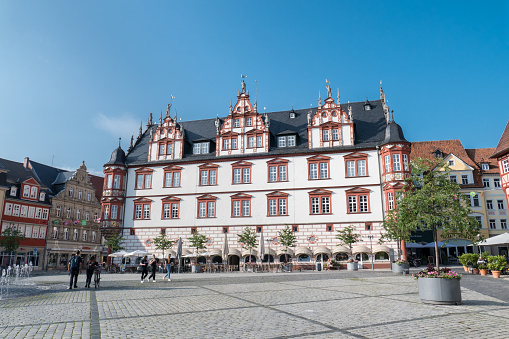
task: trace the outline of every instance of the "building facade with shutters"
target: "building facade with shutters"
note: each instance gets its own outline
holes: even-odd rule
[[[171,104],[156,122],[151,113],[145,128],[141,125],[137,139],[132,138],[126,153],[119,146],[104,167],[105,179],[103,188],[101,226],[105,233],[122,232],[128,250],[145,250],[157,254],[152,242],[162,232],[174,240],[182,238],[185,252],[192,252],[188,239],[194,231],[206,235],[208,252],[217,254],[212,260],[222,261],[221,250],[227,238],[229,248],[228,263],[234,265],[243,262],[248,253],[242,249],[237,236],[246,227],[252,227],[265,241],[265,257],[257,260],[280,260],[282,253],[277,232],[289,225],[297,237],[297,246],[290,253],[296,262],[334,259],[343,260],[351,256],[368,261],[373,246],[376,267],[388,266],[391,249],[397,249],[397,243],[378,245],[384,213],[405,179],[409,177],[410,143],[404,139],[402,128],[391,119],[383,91],[380,85],[380,100],[341,104],[339,96],[333,99],[331,88],[327,85],[327,95],[323,102],[320,97],[316,108],[267,113],[258,113],[256,97],[253,103],[243,80],[236,102],[231,102],[228,114],[224,117],[194,121],[178,122],[176,114],[171,118]],[[352,224],[361,237],[351,254],[335,237],[338,231]]]

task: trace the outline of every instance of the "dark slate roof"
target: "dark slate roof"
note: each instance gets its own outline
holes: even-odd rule
[[[380,100],[370,102],[372,108],[366,112],[363,108],[364,102],[357,102],[340,105],[348,113],[348,106],[352,106],[355,140],[353,146],[342,146],[330,148],[308,149],[307,114],[311,109],[313,115],[318,108],[295,110],[296,118],[289,118],[291,110],[285,111],[268,113],[271,137],[269,154],[273,156],[281,156],[298,153],[314,153],[340,149],[347,150],[352,150],[364,148],[373,148],[383,143],[387,124]],[[183,159],[159,161],[150,161],[151,164],[160,162],[165,163],[234,158],[239,157],[238,155],[215,157],[214,143],[211,144],[210,153],[197,155],[192,155],[192,141],[207,139],[215,142],[216,135],[215,118],[202,120],[179,122],[185,131],[185,143]],[[127,155],[126,162],[127,166],[148,164],[148,146],[150,129],[156,129],[158,125],[153,125],[144,132],[133,148]],[[298,135],[295,147],[276,148],[275,136],[292,130]],[[242,157],[256,156],[264,153],[243,154]],[[221,118],[222,123],[225,118]]]
[[[35,175],[33,175],[32,171],[24,167],[23,163],[16,162],[5,159],[0,158],[0,162],[7,171],[8,169],[7,176],[7,183],[8,185],[17,183],[22,182],[30,178],[34,178],[37,181],[42,185],[42,184]]]
[[[63,189],[64,185],[60,185],[66,182],[59,182],[58,178],[68,178],[72,176],[74,172],[72,172],[46,165],[30,160],[30,164],[32,168],[34,173],[39,179],[50,191],[51,195],[56,195]]]
[[[408,142],[405,138],[402,129],[399,124],[398,125],[395,121],[391,121],[386,127],[385,132],[385,137],[383,143],[384,145],[389,143],[404,142]]]
[[[126,160],[126,156],[125,153],[120,146],[112,152],[110,159],[110,161],[104,165],[124,165]]]

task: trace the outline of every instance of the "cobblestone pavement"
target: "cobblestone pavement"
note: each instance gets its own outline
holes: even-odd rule
[[[509,322],[509,277],[498,278],[464,275],[462,282],[463,304],[458,306],[435,306],[420,303],[416,281],[410,276],[395,275],[385,270],[376,271],[365,270],[356,272],[341,271],[325,272],[191,274],[172,274],[172,282],[160,280],[141,284],[137,274],[103,274],[100,289],[84,289],[84,275],[79,275],[79,289],[67,290],[68,276],[63,273],[50,273],[30,278],[22,285],[13,286],[0,302],[0,338],[275,338],[412,338],[454,338],[503,337]]]

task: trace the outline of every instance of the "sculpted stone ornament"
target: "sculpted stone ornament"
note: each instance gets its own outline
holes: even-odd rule
[[[332,91],[330,86],[328,85],[326,85],[327,91],[327,98],[331,98],[332,96]]]
[[[308,126],[311,126],[312,122],[312,110],[309,110],[307,114],[307,122]]]
[[[171,104],[168,104],[166,110],[166,117],[169,117],[170,114]]]
[[[246,93],[246,86],[244,80],[242,80],[241,83],[241,93],[244,93],[242,94]]]
[[[352,111],[352,107],[350,106],[349,105],[348,110],[349,120],[352,121],[352,116],[353,112]]]
[[[268,129],[270,126],[270,119],[267,113],[264,114],[265,122],[265,127]]]
[[[219,116],[217,116],[214,123],[215,123],[216,131],[216,135],[219,135],[220,131],[220,119],[217,117]]]

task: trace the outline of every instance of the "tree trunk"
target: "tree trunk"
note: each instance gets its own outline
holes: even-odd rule
[[[437,231],[436,226],[433,226],[433,235],[435,250],[435,257],[436,270],[439,271],[439,261],[440,263],[439,257],[440,253],[439,252],[437,238]]]

